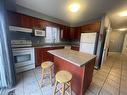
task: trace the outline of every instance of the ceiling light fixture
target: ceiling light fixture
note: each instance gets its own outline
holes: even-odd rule
[[[80,7],[79,4],[75,3],[71,4],[69,7],[71,12],[75,12],[74,13],[78,11]]]
[[[117,30],[123,31],[127,30],[126,28],[122,28],[120,29]]]
[[[118,15],[123,16],[127,16],[127,11],[123,11],[125,12],[122,12]]]

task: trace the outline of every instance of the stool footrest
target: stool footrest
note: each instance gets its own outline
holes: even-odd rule
[[[65,93],[67,93],[68,95],[70,95],[67,91],[69,88],[71,88],[69,83],[65,83],[64,85],[68,86],[64,89]],[[62,93],[64,92],[62,91],[62,87],[59,88],[57,85],[55,90],[55,92],[54,92],[55,94],[58,93],[60,91]],[[58,85],[58,84],[57,84]]]

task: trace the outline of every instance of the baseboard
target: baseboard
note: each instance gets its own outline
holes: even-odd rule
[[[100,68],[96,66],[95,67],[94,65],[94,69],[97,70]]]
[[[108,54],[121,54],[123,52],[108,52]]]

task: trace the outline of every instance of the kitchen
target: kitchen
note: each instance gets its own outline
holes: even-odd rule
[[[56,91],[55,88],[57,88],[57,73],[64,69],[67,73],[63,76],[70,76],[69,82],[67,82],[67,86],[71,89],[72,95],[92,95],[87,92],[90,87],[94,73],[98,71],[101,67],[104,62],[103,55],[107,55],[103,50],[105,46],[106,31],[111,29],[110,21],[107,21],[107,15],[99,14],[99,16],[95,18],[88,17],[89,19],[82,22],[79,18],[80,23],[74,19],[76,15],[74,15],[76,10],[70,10],[73,15],[68,14],[68,19],[63,18],[62,20],[56,17],[48,15],[43,14],[44,10],[38,9],[40,11],[37,11],[37,5],[35,8],[33,7],[30,8],[30,4],[35,4],[32,2],[27,2],[25,6],[25,1],[16,1],[16,7],[14,3],[10,2],[6,5],[8,5],[6,13],[6,17],[8,26],[8,46],[11,53],[7,56],[11,56],[12,65],[10,70],[12,79],[10,77],[10,81],[16,80],[12,85],[16,84],[15,87],[8,91],[9,95],[14,94],[18,95],[20,91],[21,95],[50,95],[52,94],[57,95],[57,92],[62,92],[62,95],[65,95],[66,89],[64,89]],[[46,69],[45,64],[50,66],[52,66],[47,69],[51,69],[50,71],[46,70],[49,75],[44,73],[43,69]],[[58,82],[63,81],[58,76]],[[50,78],[51,86],[47,83]],[[65,22],[70,18],[70,23]],[[48,63],[52,62],[50,65]],[[47,77],[50,75],[49,79]],[[80,5],[81,4],[82,0],[81,0]],[[47,6],[46,8],[45,10],[47,10]],[[56,9],[54,8],[56,13]],[[81,10],[82,12],[85,10]],[[46,76],[46,78],[42,77]],[[47,1],[41,1],[46,2]],[[53,75],[53,80],[52,78]],[[56,77],[56,82],[55,80]],[[43,84],[44,81],[44,86]],[[45,4],[44,5],[45,8]]]
[[[53,60],[47,52],[48,50],[64,48],[65,45],[65,48],[68,47],[75,50],[79,50],[80,41],[80,37],[82,32],[80,31],[98,31],[95,33],[96,36],[96,33],[98,34],[100,25],[100,21],[93,22],[92,24],[85,25],[78,28],[76,27],[72,27],[64,26],[54,23],[47,21],[44,22],[43,20],[29,16],[18,13],[8,12],[8,17],[12,17],[8,19],[17,18],[18,18],[15,23],[14,21],[11,22],[10,20],[10,27],[9,27],[11,34],[12,41],[11,43],[13,48],[18,47],[34,47],[35,49],[35,55],[37,59],[35,59],[36,66],[40,66],[42,62],[47,61],[53,61]],[[36,35],[35,32],[38,31],[45,32],[41,35]],[[52,30],[53,28],[56,32],[56,37],[54,36],[52,36],[54,31]],[[95,41],[97,37],[95,36],[95,37],[93,43],[95,43],[94,41]],[[76,28],[79,32],[77,34]],[[21,25],[17,25],[18,22]],[[16,43],[15,39],[18,40]],[[21,23],[20,21],[19,17],[20,19],[21,17]],[[33,27],[37,27],[35,28],[33,30]],[[68,34],[65,32],[69,32]],[[94,49],[94,48],[95,47],[91,48]],[[24,24],[26,23],[27,25]],[[38,24],[41,23],[40,25]],[[47,23],[49,24],[44,24]],[[52,33],[47,33],[50,32]],[[70,32],[70,37],[69,35]],[[87,41],[89,40],[88,38]],[[40,53],[43,52],[42,54]],[[40,27],[40,31],[39,29]],[[28,29],[28,33],[27,31]],[[32,57],[31,59],[33,59]],[[32,23],[33,22],[35,23]],[[43,29],[44,28],[46,29]],[[85,30],[86,29],[88,30]],[[72,33],[74,34],[71,34]]]

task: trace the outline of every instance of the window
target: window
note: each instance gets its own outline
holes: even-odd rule
[[[60,36],[59,38],[60,33],[59,29],[55,27],[46,27],[46,39],[45,37],[46,42],[51,43],[56,43],[60,41]]]

